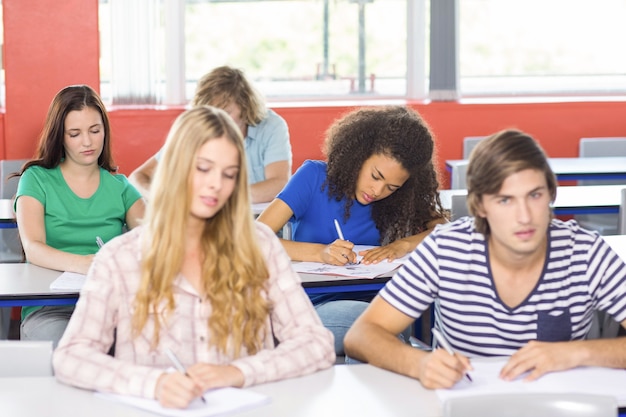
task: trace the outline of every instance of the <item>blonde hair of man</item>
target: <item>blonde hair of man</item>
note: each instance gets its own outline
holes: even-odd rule
[[[468,190],[467,203],[470,214],[474,216],[476,230],[486,236],[490,235],[490,228],[487,220],[477,215],[481,204],[483,195],[488,194],[493,195],[499,192],[506,178],[513,174],[528,169],[538,170],[545,175],[547,187],[551,197],[551,202],[555,201],[556,195],[557,183],[555,175],[550,167],[545,153],[538,143],[529,135],[518,130],[509,129],[498,132],[480,141],[472,151],[470,155],[467,171],[467,182]]]
[[[184,257],[185,232],[191,205],[192,173],[196,166],[196,153],[208,141],[225,137],[238,148],[240,169],[234,191],[222,209],[213,217],[206,220],[200,243],[204,253],[202,269],[204,293],[211,304],[212,312],[207,324],[210,334],[209,343],[223,353],[238,357],[243,353],[254,354],[261,349],[267,319],[271,307],[264,296],[269,273],[258,245],[249,196],[243,141],[240,131],[225,111],[207,106],[199,106],[183,113],[176,119],[167,137],[163,157],[158,166],[153,187],[153,196],[148,205],[144,222],[147,237],[144,241],[141,284],[135,299],[136,311],[133,318],[133,327],[137,336],[142,331],[153,312],[160,312],[155,317],[153,344],[158,344],[160,326],[174,310],[173,282],[181,270]]]
[[[222,109],[226,108],[232,103],[236,104],[241,110],[241,118],[247,125],[255,126],[263,120],[267,114],[267,110],[264,99],[260,93],[246,77],[243,71],[229,66],[222,66],[214,69],[202,77],[198,82],[194,97],[191,103],[192,106],[206,105],[214,106]]]

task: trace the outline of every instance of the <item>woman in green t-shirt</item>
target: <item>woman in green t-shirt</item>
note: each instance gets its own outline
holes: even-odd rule
[[[117,174],[112,158],[109,121],[104,105],[96,92],[87,85],[76,85],[63,88],[54,98],[49,108],[35,158],[26,163],[19,174],[20,178],[15,201],[15,207],[20,235],[27,261],[46,268],[86,274],[98,249],[97,237],[105,242],[122,233],[125,227],[130,228],[137,226],[144,213],[145,206],[140,194],[127,180],[125,176]],[[21,338],[28,340],[52,340],[55,346],[62,335],[73,310],[73,306],[24,307],[22,314]]]

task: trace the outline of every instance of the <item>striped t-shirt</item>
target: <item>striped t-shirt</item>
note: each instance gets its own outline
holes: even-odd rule
[[[476,231],[473,218],[467,217],[452,223],[438,226],[416,249],[405,264],[380,292],[381,297],[406,315],[417,318],[434,302],[435,324],[446,336],[453,349],[468,356],[509,356],[531,340],[550,341],[583,340],[590,329],[593,310],[605,311],[620,323],[626,319],[626,266],[597,233],[581,229],[575,221],[552,220],[549,227],[547,256],[540,279],[527,298],[514,308],[510,308],[501,301],[495,288],[489,263],[489,254],[484,235]]]

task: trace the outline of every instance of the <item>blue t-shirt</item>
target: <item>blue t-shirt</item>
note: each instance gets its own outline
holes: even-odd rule
[[[326,244],[331,243],[339,238],[334,225],[334,218],[339,221],[345,239],[355,244],[368,245],[380,245],[380,234],[371,216],[371,205],[363,205],[355,200],[351,208],[349,220],[344,221],[345,199],[337,201],[329,196],[327,187],[323,192],[321,188],[327,177],[327,162],[320,161],[306,160],[291,178],[283,190],[277,197],[287,204],[295,214],[291,217],[292,229],[292,240],[296,241]],[[325,294],[317,294],[309,296],[314,305],[318,306],[329,301],[346,299],[355,300],[369,301],[376,295],[377,291],[351,292]]]
[[[289,134],[288,127],[284,119],[272,110],[268,109],[267,115],[260,123],[255,126],[248,125],[247,134],[244,140],[249,184],[254,184],[265,180],[265,167],[272,163],[282,161],[288,161],[291,169],[292,153]],[[154,157],[159,162],[163,154],[163,146]]]
[[[349,220],[344,221],[345,199],[338,201],[334,198],[329,197],[327,187],[323,192],[321,188],[327,177],[327,162],[307,160],[300,167],[277,197],[288,205],[294,214],[291,220],[292,226],[292,240],[296,241],[326,244],[332,243],[338,236],[333,222],[336,218],[341,226],[345,239],[355,244],[366,245],[380,245],[380,234],[371,216],[371,205],[363,205],[355,200],[351,208]]]

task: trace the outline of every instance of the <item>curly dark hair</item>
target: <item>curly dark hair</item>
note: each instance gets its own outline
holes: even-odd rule
[[[328,162],[327,178],[321,190],[328,189],[329,196],[339,201],[345,198],[345,219],[349,218],[351,208],[355,199],[357,180],[363,163],[373,155],[381,154],[398,161],[410,176],[403,186],[386,198],[372,203],[372,216],[381,236],[381,246],[402,238],[424,231],[431,220],[446,216],[438,194],[439,185],[437,172],[433,163],[434,141],[428,126],[416,111],[404,106],[387,106],[375,108],[363,108],[355,110],[334,122],[327,131],[323,150]]]

